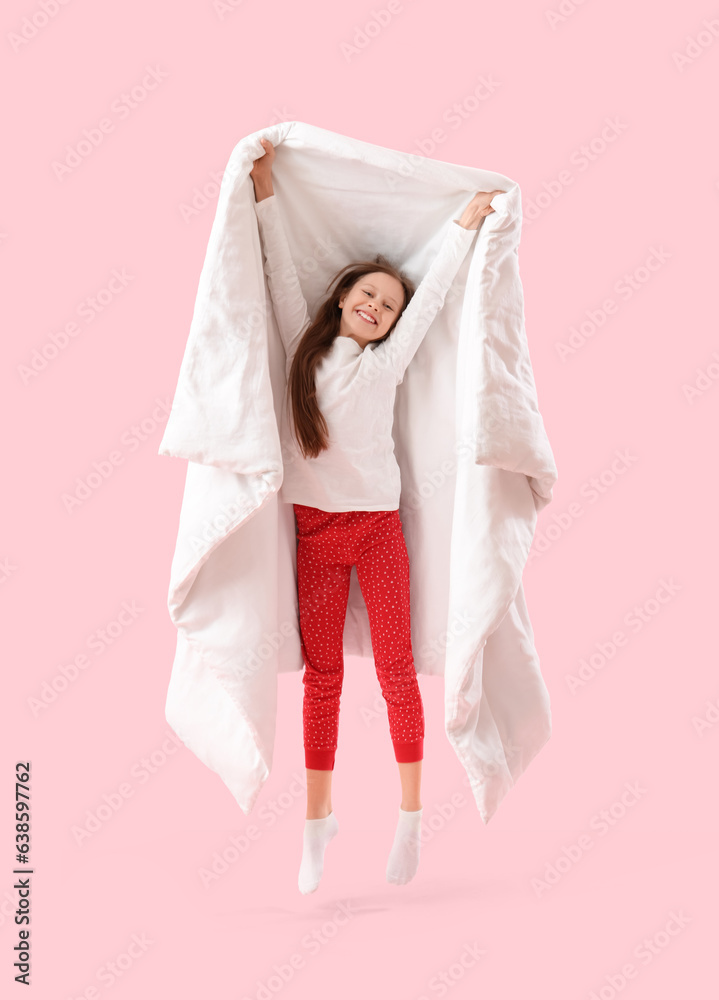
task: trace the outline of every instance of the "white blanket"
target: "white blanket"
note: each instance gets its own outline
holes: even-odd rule
[[[435,161],[366,143],[300,122],[285,122],[253,133],[236,144],[224,175],[175,397],[159,453],[189,460],[167,603],[179,635],[166,704],[166,719],[185,744],[224,781],[246,815],[251,811],[273,764],[278,674],[289,673],[299,683],[303,667],[297,610],[295,520],[292,506],[277,499],[283,475],[279,430],[286,376],[284,354],[266,284],[250,171],[265,136],[275,145],[274,186],[311,316],[323,297],[330,274],[350,261],[383,252],[418,284],[436,254],[447,219],[457,218],[476,190],[499,190],[464,263],[397,391],[394,437],[402,481],[400,513],[409,555],[413,652],[417,673],[444,676],[445,732],[468,776],[484,823],[551,735],[550,703],[540,669],[521,581],[539,512],[551,499],[557,471],[540,413],[524,328],[523,297],[518,265],[522,202],[517,184],[500,173]],[[368,616],[353,568],[344,637],[345,655],[372,658]]]

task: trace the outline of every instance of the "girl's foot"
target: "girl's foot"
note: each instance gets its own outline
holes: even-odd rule
[[[325,850],[330,841],[338,833],[338,823],[333,810],[326,817],[315,819],[306,819],[303,836],[303,854],[298,879],[298,886],[301,893],[307,894],[316,890],[322,877]]]
[[[415,811],[405,811],[400,806],[399,817],[395,837],[386,868],[386,878],[389,883],[399,885],[405,884],[411,880],[417,871],[420,854],[420,832],[422,812],[422,808]]]

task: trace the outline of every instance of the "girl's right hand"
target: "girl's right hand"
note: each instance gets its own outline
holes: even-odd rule
[[[264,151],[262,156],[253,161],[253,167],[250,173],[254,185],[256,201],[260,201],[273,194],[272,179],[272,165],[275,155],[275,151],[271,142],[265,138],[260,138]]]
[[[478,192],[468,204],[458,222],[464,229],[476,230],[484,217],[495,211],[491,206],[490,202],[495,195],[501,193],[507,193],[501,190],[495,190],[491,192]]]

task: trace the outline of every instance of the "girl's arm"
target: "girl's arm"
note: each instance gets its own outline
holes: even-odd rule
[[[447,230],[442,244],[438,253],[389,337],[372,351],[378,363],[392,371],[398,384],[403,381],[405,371],[437,313],[443,304],[448,290],[462,263],[483,218],[494,211],[490,203],[495,194],[506,193],[498,189],[491,192],[478,192],[466,206],[459,220],[453,220]]]
[[[250,175],[254,184],[255,206],[266,263],[263,269],[267,275],[272,300],[279,330],[286,354],[287,371],[302,336],[311,322],[280,215],[272,181],[272,167],[276,153],[271,142],[265,138],[260,138],[263,154],[254,161]]]
[[[476,230],[464,228],[454,219],[446,231],[443,242],[438,253],[388,338],[373,349],[373,353],[380,365],[392,371],[398,384],[402,382],[405,371],[441,306],[474,238]]]
[[[285,349],[288,367],[292,359],[302,336],[310,324],[310,317],[279,212],[276,196],[272,194],[255,203],[255,210],[258,220],[265,258],[264,270],[268,277],[268,283],[280,334]]]

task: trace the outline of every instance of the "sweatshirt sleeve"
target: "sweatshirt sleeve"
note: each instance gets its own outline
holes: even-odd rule
[[[306,301],[304,297],[280,215],[276,196],[272,195],[255,203],[255,211],[257,216],[265,259],[264,271],[268,278],[270,293],[281,338],[284,345],[288,366],[304,333],[310,324],[310,318]]]
[[[448,228],[436,257],[420,283],[389,337],[372,350],[378,362],[393,371],[398,384],[403,380],[405,371],[440,308],[478,230],[467,230],[454,219]]]

